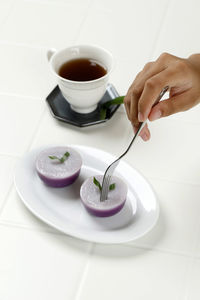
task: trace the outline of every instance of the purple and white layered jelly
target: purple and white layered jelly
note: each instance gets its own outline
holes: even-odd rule
[[[81,187],[80,192],[80,196],[83,204],[89,213],[96,216],[101,217],[108,217],[114,215],[120,211],[123,207],[125,203],[128,189],[126,184],[119,178],[115,176],[113,176],[111,180],[110,184],[115,183],[115,189],[109,191],[108,196],[106,200],[102,202],[100,200],[100,191],[98,187],[93,183],[93,179],[94,177],[91,177],[85,180]],[[103,176],[104,175],[97,175],[95,177],[102,185]]]
[[[78,177],[81,169],[82,163],[82,159],[80,155],[77,151],[70,147],[51,147],[40,152],[36,160],[36,169],[39,176],[42,181],[46,184],[52,187],[64,187],[69,185],[73,183]],[[58,160],[53,160],[48,157],[51,156],[56,156],[60,158],[67,152],[69,152],[69,157],[62,163]]]

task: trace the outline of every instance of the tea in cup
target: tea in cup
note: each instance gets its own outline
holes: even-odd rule
[[[95,110],[99,102],[105,93],[113,63],[113,59],[111,53],[101,47],[90,45],[79,45],[66,48],[59,51],[53,50],[49,50],[47,54],[52,70],[57,79],[58,85],[64,98],[69,102],[71,109],[79,113],[89,113]]]

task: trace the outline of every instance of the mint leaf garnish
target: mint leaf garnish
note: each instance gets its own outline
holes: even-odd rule
[[[56,156],[49,156],[49,158],[53,160],[54,159],[60,159]]]
[[[99,181],[94,177],[93,179],[93,183],[99,188],[100,192],[102,191],[102,187]],[[110,191],[115,189],[116,185],[115,183],[111,184],[110,183],[109,189]]]
[[[56,156],[48,156],[49,158],[53,160],[56,159],[60,161],[60,163],[64,163],[64,161],[71,155],[69,154],[71,153],[67,152],[60,158]]]
[[[103,120],[106,118],[107,109],[102,107],[101,106],[100,113],[100,119]]]
[[[102,187],[99,181],[94,177],[93,179],[93,183],[99,188],[100,192],[102,191]]]
[[[62,163],[70,156],[69,152],[66,152],[60,160],[61,164]]]
[[[114,182],[113,185],[112,183],[109,187],[109,190],[114,190],[116,185]]]
[[[124,101],[125,96],[120,96],[116,98],[106,102],[102,105],[104,108],[108,108],[113,105],[118,105],[123,104],[123,99]]]
[[[107,109],[111,106],[114,105],[118,105],[123,104],[123,101],[125,96],[121,96],[119,97],[118,97],[109,101],[108,101],[103,104],[102,105],[100,108],[100,119],[103,120],[106,118]]]

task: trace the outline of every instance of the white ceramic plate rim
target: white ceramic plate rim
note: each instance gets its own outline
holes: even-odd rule
[[[80,231],[75,228],[68,223],[68,228],[63,229],[57,220],[53,220],[52,216],[50,217],[48,213],[43,213],[36,208],[36,209],[30,204],[27,196],[22,187],[22,182],[18,175],[24,167],[24,161],[34,152],[40,153],[39,152],[44,149],[56,145],[48,145],[31,150],[30,152],[25,154],[18,163],[15,169],[14,177],[14,181],[17,192],[25,206],[31,211],[34,215],[45,223],[58,230],[64,233],[77,238],[91,242],[101,243],[106,244],[117,244],[121,243],[130,242],[140,238],[149,232],[154,227],[157,222],[159,215],[160,211],[156,195],[151,185],[145,177],[137,170],[128,165],[128,163],[121,161],[118,167],[118,171],[125,169],[128,171],[132,170],[137,175],[140,180],[143,180],[144,184],[150,188],[151,192],[154,196],[155,203],[156,207],[154,220],[151,225],[144,230],[137,234],[137,236],[126,235],[126,230],[123,229],[121,233],[121,229],[117,230],[110,230],[102,232],[96,232],[98,233]],[[116,159],[116,157],[102,150],[97,149],[93,147],[89,147],[80,145],[66,145],[72,147],[77,150],[81,153],[81,150],[87,151],[88,153],[95,152],[98,157],[103,157],[104,162],[109,163]],[[26,170],[23,171],[26,172]]]

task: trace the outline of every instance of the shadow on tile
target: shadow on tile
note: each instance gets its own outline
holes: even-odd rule
[[[136,241],[123,244],[110,245],[104,244],[95,244],[95,246],[94,251],[95,255],[109,257],[119,257],[119,258],[135,256],[141,255],[145,255],[146,252],[151,251],[154,249],[159,249],[159,242],[161,241],[165,234],[165,221],[163,216],[160,212],[160,216],[156,225],[152,230],[143,237],[139,239]]]
[[[165,222],[164,213],[163,215],[162,210],[160,210],[160,215],[158,220],[154,228],[148,233],[136,241],[134,242],[127,243],[127,246],[132,246],[139,247],[150,248],[150,249],[154,248],[158,249],[159,248],[159,244],[162,240],[164,238],[166,229]]]

